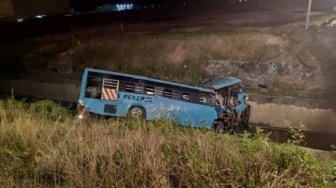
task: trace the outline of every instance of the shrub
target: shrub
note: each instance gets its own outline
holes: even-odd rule
[[[336,185],[336,161],[334,161],[334,164],[332,172],[332,178],[335,185]]]
[[[297,127],[292,126],[289,122],[287,126],[289,127],[290,139],[288,140],[289,142],[294,144],[295,145],[301,145],[305,144],[305,134],[304,136],[305,125],[302,123]]]
[[[30,110],[34,113],[38,115],[40,117],[52,120],[64,120],[65,118],[69,118],[71,113],[70,112],[69,110],[50,100],[41,100],[30,104]]]
[[[321,181],[326,187],[332,184],[336,175],[329,160],[323,160],[323,165],[317,161],[322,159],[303,150],[291,143],[277,144],[270,142],[267,136],[259,129],[256,134],[246,133],[239,135],[223,135],[207,129],[184,128],[174,125],[169,121],[142,121],[130,119],[92,119],[89,126],[74,125],[74,119],[70,118],[66,121],[51,121],[58,118],[58,114],[62,114],[64,109],[52,102],[46,101],[35,103],[29,108],[16,108],[16,113],[12,114],[6,106],[8,101],[3,101],[0,105],[4,110],[0,117],[0,187],[34,187],[38,186],[69,187],[312,187],[319,186]],[[21,106],[15,102],[11,101],[9,106]],[[57,108],[54,112],[51,108]],[[3,119],[3,115],[8,118]],[[30,111],[34,113],[26,113]]]

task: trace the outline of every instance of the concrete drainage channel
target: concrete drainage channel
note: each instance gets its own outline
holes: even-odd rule
[[[259,125],[268,131],[272,131],[274,139],[279,141],[284,140],[289,123],[290,124],[295,127],[303,123],[307,131],[307,145],[317,149],[322,149],[329,150],[331,144],[336,144],[336,112],[330,108],[320,107],[315,100],[294,98],[292,97],[277,97],[271,96],[251,95],[250,97],[251,113],[250,122],[256,125]],[[17,96],[28,96],[46,98],[62,101],[76,102],[78,99],[80,83],[78,82],[49,83],[25,80],[0,80],[0,93],[6,93],[8,94],[12,92]]]
[[[78,102],[79,95],[80,83],[70,83],[66,82],[62,83],[52,83],[40,82],[28,80],[0,80],[0,92],[8,94],[12,92],[16,96],[27,96],[45,98],[62,101],[74,102]]]
[[[325,102],[319,101],[312,99],[305,99],[290,97],[265,96],[259,95],[250,95],[251,101],[249,102],[252,107],[251,116],[251,122],[270,126],[280,128],[288,128],[288,125],[299,126],[301,123],[304,124],[307,130],[317,132],[325,132],[336,133],[336,110],[326,105],[320,105]]]

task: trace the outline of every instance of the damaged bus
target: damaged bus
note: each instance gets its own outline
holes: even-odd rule
[[[107,116],[142,118],[147,120],[162,119],[168,119],[180,125],[212,128],[219,132],[223,132],[240,127],[247,128],[250,114],[250,107],[246,101],[248,96],[244,93],[241,80],[233,77],[220,77],[214,80],[207,82],[200,86],[193,86],[139,76],[115,72],[87,68],[84,70],[80,92],[80,100],[83,106],[91,113]]]

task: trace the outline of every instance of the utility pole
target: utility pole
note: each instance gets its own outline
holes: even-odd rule
[[[308,8],[307,13],[306,22],[305,29],[308,30],[309,26],[310,18],[311,10],[312,0],[309,0]]]

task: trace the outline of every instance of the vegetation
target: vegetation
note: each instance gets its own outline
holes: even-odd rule
[[[9,57],[19,57],[24,70],[31,71],[39,75],[38,70],[58,71],[62,72],[73,71],[78,74],[82,73],[83,68],[90,67],[105,69],[150,76],[162,79],[191,83],[198,83],[204,73],[204,68],[210,60],[226,60],[265,61],[279,56],[279,45],[266,42],[277,37],[257,31],[248,29],[242,30],[214,31],[201,30],[192,32],[152,33],[142,33],[132,32],[120,33],[120,27],[107,27],[94,29],[83,32],[75,31],[65,35],[44,37],[32,39],[19,43],[10,43],[6,49],[2,49],[4,54],[16,53],[17,54]],[[9,62],[13,60],[8,59]]]
[[[331,187],[335,185],[335,164],[330,156],[322,156],[310,153],[290,142],[282,144],[276,144],[269,141],[266,135],[259,129],[256,134],[226,135],[218,134],[210,130],[184,128],[174,125],[167,121],[153,121],[149,122],[125,119],[105,119],[93,118],[88,126],[77,125],[72,115],[66,115],[67,110],[50,101],[42,101],[31,104],[14,100],[0,101],[0,187],[36,187],[40,186],[89,187],[223,187],[227,186],[238,187]]]

